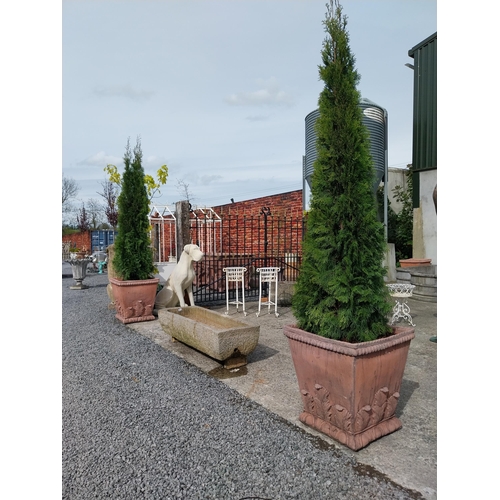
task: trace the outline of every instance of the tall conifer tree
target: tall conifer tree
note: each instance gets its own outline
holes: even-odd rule
[[[139,138],[132,154],[128,140],[124,159],[125,169],[123,175],[121,192],[118,198],[118,232],[115,242],[115,255],[113,261],[113,267],[119,277],[124,280],[141,280],[151,278],[154,273],[153,257],[149,234],[149,202],[146,187],[144,181],[144,170],[142,164],[142,152]]]
[[[362,112],[359,106],[360,94],[357,89],[359,76],[355,68],[355,60],[350,50],[346,18],[338,1],[330,0],[323,23],[326,34],[322,50],[322,63],[319,67],[319,75],[325,86],[319,97],[319,116],[316,123],[317,143],[317,156],[312,177],[310,210],[303,245],[303,261],[292,302],[292,306],[299,328],[330,338],[352,342],[375,340],[388,334],[387,317],[390,307],[384,280],[385,270],[382,265],[385,245],[383,226],[377,219],[376,202],[372,190],[374,171],[369,149],[368,133],[362,121]]]

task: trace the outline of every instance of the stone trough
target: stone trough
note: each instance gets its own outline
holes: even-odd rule
[[[158,309],[158,318],[163,330],[175,340],[179,341],[223,363],[225,368],[230,369],[247,365],[247,356],[257,347],[260,331],[260,326],[253,326],[218,313],[198,306],[188,306],[184,307]]]

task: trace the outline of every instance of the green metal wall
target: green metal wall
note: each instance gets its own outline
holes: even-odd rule
[[[437,169],[437,32],[409,50],[408,55],[414,59],[414,92],[413,115],[413,138],[412,161],[414,175],[413,180],[413,204],[416,209],[420,205],[419,172],[426,170]]]

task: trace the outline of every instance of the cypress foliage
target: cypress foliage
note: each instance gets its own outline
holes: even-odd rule
[[[118,200],[118,232],[115,242],[115,255],[113,261],[113,266],[118,276],[124,280],[139,280],[151,278],[154,273],[153,257],[149,234],[149,202],[146,187],[144,183],[144,170],[142,164],[142,153],[140,141],[138,138],[132,155],[130,147],[130,140],[128,140],[124,157],[125,170],[123,174],[121,191]]]
[[[325,337],[352,342],[363,342],[386,336],[390,331],[386,321],[390,306],[384,280],[385,270],[382,265],[385,246],[383,224],[378,221],[376,202],[372,189],[374,171],[369,149],[368,133],[362,122],[362,112],[359,106],[360,95],[356,87],[359,80],[354,58],[350,51],[346,17],[342,15],[342,8],[338,2],[330,0],[324,24],[326,35],[322,50],[322,63],[319,67],[319,74],[325,85],[319,97],[319,116],[316,125],[318,155],[314,167],[311,189],[311,203],[303,245],[303,261],[292,301],[292,307],[299,328]]]

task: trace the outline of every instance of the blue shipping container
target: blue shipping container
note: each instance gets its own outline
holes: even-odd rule
[[[119,231],[111,230],[96,230],[91,232],[92,252],[99,251],[105,251],[108,246],[114,243],[116,235]]]

